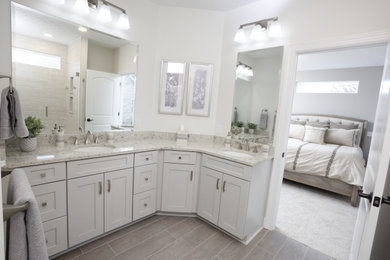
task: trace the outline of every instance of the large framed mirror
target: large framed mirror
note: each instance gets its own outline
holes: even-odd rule
[[[55,126],[64,128],[66,133],[75,134],[89,131],[93,132],[112,131],[130,131],[134,126],[134,116],[138,46],[128,41],[50,16],[18,4],[12,3],[12,68],[14,84],[19,92],[24,116],[34,116],[42,120],[45,127],[44,133],[51,133]]]
[[[273,143],[273,137],[275,129],[275,123],[277,114],[280,80],[280,74],[283,58],[283,47],[275,47],[271,48],[242,52],[238,52],[237,61],[235,88],[232,112],[232,126],[231,130],[234,139],[247,140],[251,142],[266,143]]]

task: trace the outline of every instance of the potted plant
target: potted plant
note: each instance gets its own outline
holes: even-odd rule
[[[245,129],[244,127],[244,123],[242,121],[238,121],[234,123],[236,124],[235,125],[239,128],[241,128],[241,132],[244,133]]]
[[[253,134],[256,128],[257,128],[257,124],[252,123],[248,123],[247,125],[248,129],[248,132],[251,134]]]
[[[37,147],[37,138],[36,138],[41,131],[44,127],[44,126],[39,118],[38,120],[36,117],[29,116],[25,119],[25,123],[27,128],[29,132],[29,136],[24,138],[20,139],[19,145],[21,150],[24,152],[29,152],[34,151]]]

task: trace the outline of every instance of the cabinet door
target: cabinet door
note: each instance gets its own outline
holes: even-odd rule
[[[162,210],[172,212],[180,212],[184,213],[188,212],[192,212],[192,205],[194,193],[195,173],[195,165],[171,164],[167,164],[167,162],[164,166],[163,179],[162,202]]]
[[[222,188],[222,192],[219,217],[218,226],[230,233],[241,239],[245,238],[244,237],[245,222],[247,214],[247,208],[249,192],[250,185],[248,181],[241,180],[241,179],[224,174],[223,179]]]
[[[100,174],[91,176],[68,180],[68,213],[69,235],[69,245],[70,247],[94,237],[103,233],[103,201],[104,203],[103,194],[103,174]]]
[[[208,168],[202,167],[201,172],[199,188],[198,205],[197,214],[207,220],[214,224],[218,224],[218,219],[220,202],[222,183],[222,179],[223,173]]]
[[[126,224],[130,223],[132,220],[132,188],[133,172],[133,168],[128,168],[130,169],[119,170],[107,173],[106,172],[104,176],[105,182],[104,188],[105,186],[105,232],[109,231]]]

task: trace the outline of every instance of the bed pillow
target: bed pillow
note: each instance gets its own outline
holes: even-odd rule
[[[305,125],[306,123],[306,121],[301,120],[297,120],[291,119],[290,124],[292,124]]]
[[[322,122],[318,121],[309,121],[305,124],[308,126],[320,128],[329,128],[329,121]]]
[[[353,129],[358,129],[360,125],[352,123],[348,124],[346,124],[330,122],[330,126],[328,126],[332,129],[336,129],[334,128],[341,129],[348,129],[346,130]]]
[[[324,144],[325,135],[327,130],[327,128],[312,127],[307,125],[305,127],[305,132],[303,141],[307,142],[320,144]]]
[[[346,129],[336,128],[334,129],[328,129],[325,136],[325,142],[327,143],[340,145],[349,146],[351,147],[355,145],[356,132],[358,132],[354,129]]]
[[[290,125],[289,136],[290,138],[294,138],[296,139],[303,140],[305,133],[305,126],[298,124],[292,124]]]

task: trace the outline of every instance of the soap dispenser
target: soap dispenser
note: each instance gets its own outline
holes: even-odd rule
[[[59,148],[63,148],[64,146],[64,133],[63,126],[59,126],[58,129],[57,133],[56,134],[56,146]]]
[[[181,125],[179,131],[177,133],[176,140],[177,144],[183,146],[187,145],[188,141],[188,132],[185,130],[184,125]]]
[[[225,147],[226,149],[230,149],[231,147],[231,132],[229,131],[226,138],[225,139]]]

